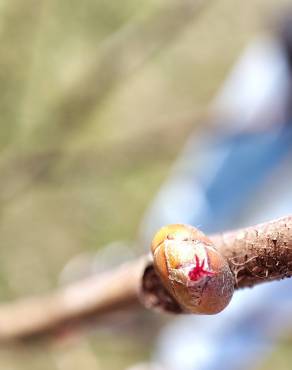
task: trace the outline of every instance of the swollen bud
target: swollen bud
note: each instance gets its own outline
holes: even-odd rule
[[[179,224],[175,224],[161,228],[155,235],[151,246],[154,262],[154,267],[165,287],[171,295],[177,302],[185,313],[207,314],[216,314],[225,308],[231,300],[234,290],[234,278],[227,262],[223,256],[215,249],[210,239],[206,237],[203,233],[194,227],[187,225]]]

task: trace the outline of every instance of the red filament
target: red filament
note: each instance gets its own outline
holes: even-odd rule
[[[204,269],[205,263],[205,259],[203,259],[200,265],[200,261],[197,255],[195,257],[195,266],[194,268],[190,270],[188,275],[191,281],[196,281],[205,276],[213,276],[214,274],[215,273]]]

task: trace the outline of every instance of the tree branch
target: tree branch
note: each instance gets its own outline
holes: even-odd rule
[[[137,304],[140,286],[140,280],[148,257],[145,256],[132,262],[127,263],[117,268],[113,271],[109,271],[101,274],[92,276],[42,296],[26,298],[10,303],[3,303],[0,307],[0,343],[16,340],[27,340],[42,336],[58,335],[66,328],[100,315]]]
[[[273,221],[233,232],[229,232],[214,236],[211,238],[214,244],[220,251],[228,261],[235,278],[237,288],[251,287],[259,283],[269,281],[283,279],[292,275],[292,217],[290,216]]]
[[[182,311],[176,301],[168,294],[154,270],[149,256],[142,256],[141,258],[125,264],[114,270],[100,275],[93,276],[43,296],[30,298],[8,303],[3,303],[0,307],[0,343],[4,343],[42,337],[57,334],[66,328],[120,309],[138,303],[140,297],[147,307],[157,307],[165,311],[178,313]],[[227,260],[235,279],[235,288],[251,287],[259,283],[286,278],[292,276],[292,215],[277,220],[240,230],[211,236],[211,239],[218,250]]]

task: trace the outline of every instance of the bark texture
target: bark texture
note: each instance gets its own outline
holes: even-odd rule
[[[259,283],[286,278],[292,276],[292,217],[290,216],[244,229],[225,233],[211,237],[214,244],[217,248],[227,260],[235,278],[236,288],[251,287]]]

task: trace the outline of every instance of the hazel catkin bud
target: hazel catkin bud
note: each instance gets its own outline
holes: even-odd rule
[[[154,267],[159,276],[162,281],[164,286],[185,312],[189,313],[204,314],[216,314],[225,308],[231,300],[234,290],[234,278],[227,262],[223,256],[216,250],[209,238],[196,228],[188,225],[178,224],[174,224],[162,228],[157,232],[153,239],[151,247],[154,261]]]

